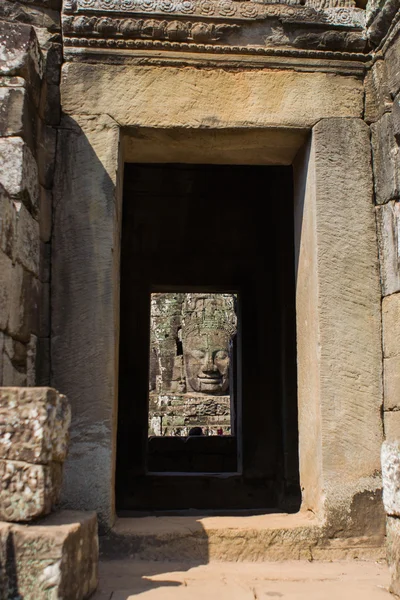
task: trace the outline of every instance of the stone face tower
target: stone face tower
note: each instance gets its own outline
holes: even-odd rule
[[[192,360],[176,359],[174,341],[159,358],[156,351],[157,327],[181,328],[182,344],[193,349],[182,294],[229,293],[238,289],[244,299],[237,321],[238,408],[233,450],[235,466],[225,478],[180,478],[179,507],[171,496],[171,508],[187,508],[195,497],[212,509],[217,498],[252,509],[292,505],[292,496],[301,497],[301,510],[316,515],[315,536],[323,546],[331,537],[361,538],[367,550],[382,544],[385,520],[381,496],[380,450],[384,437],[395,448],[400,435],[399,387],[400,287],[398,230],[400,189],[400,24],[398,0],[367,3],[350,0],[259,1],[253,0],[67,0],[62,6],[58,0],[2,0],[0,12],[0,386],[50,385],[68,397],[72,407],[71,446],[66,464],[62,499],[70,508],[97,510],[102,527],[112,527],[118,508],[149,507],[152,476],[148,468],[149,371],[151,395],[160,381],[174,392],[203,394]],[[153,291],[175,293],[175,308],[163,326],[163,302],[158,303],[157,325],[150,336],[150,298]],[[227,390],[221,362],[221,387],[209,380],[204,391],[221,399]],[[216,336],[222,348],[228,342],[222,326]],[[398,514],[390,515],[395,539]],[[209,495],[196,494],[204,483]]]

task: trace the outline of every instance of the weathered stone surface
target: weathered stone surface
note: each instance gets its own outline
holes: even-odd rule
[[[12,259],[14,256],[14,247],[16,228],[16,212],[14,203],[4,188],[0,185],[0,213],[1,217],[0,222],[0,249]]]
[[[39,273],[40,248],[39,231],[39,223],[32,216],[25,206],[21,204],[17,213],[16,239],[15,248],[15,256],[17,261],[26,269],[38,277]]]
[[[38,198],[38,174],[36,162],[29,148],[21,138],[17,137],[11,137],[7,138],[0,138],[0,182],[7,191],[12,197],[23,201],[28,205],[36,207]]]
[[[400,145],[400,93],[394,98],[393,102],[392,111],[393,131],[397,144]]]
[[[386,531],[387,539],[386,537],[387,551],[387,561],[389,566],[391,578],[390,592],[400,597],[400,518],[389,516],[387,518]]]
[[[34,130],[35,124],[34,125],[33,111],[31,108],[26,89],[21,86],[10,86],[6,87],[0,87],[0,136],[20,136],[27,142],[31,149],[33,149]]]
[[[147,127],[172,127],[176,128],[270,126],[283,127],[287,126],[310,127],[323,117],[349,116],[362,117],[363,89],[362,82],[352,77],[333,76],[325,73],[304,73],[286,70],[225,71],[220,69],[204,70],[192,68],[115,66],[66,63],[62,70],[62,104],[64,113],[72,114],[108,114],[123,126],[127,125]],[[163,98],[163,110],[159,111],[159,98]]]
[[[82,513],[70,511],[62,511],[46,518],[37,525],[12,525],[10,530],[0,529],[0,540],[10,531],[12,532],[12,544],[9,543],[7,550],[3,546],[2,550],[6,555],[9,597],[18,597],[27,600],[43,600],[60,598],[74,600],[87,599],[97,587],[98,575],[98,551],[97,522],[95,513]]]
[[[27,376],[27,387],[33,387],[40,384],[37,383],[36,371],[37,351],[37,341],[38,339],[36,335],[31,335],[30,340],[27,346],[26,374]]]
[[[400,203],[395,201],[391,201],[386,204],[382,205],[376,207],[376,215],[381,278],[382,294],[384,296],[400,291],[400,212]]]
[[[396,356],[394,357],[384,359],[384,410],[400,409],[400,356]]]
[[[398,146],[394,137],[393,123],[391,114],[386,113],[375,123],[371,125],[371,143],[372,141],[376,200],[377,204],[381,204],[400,197],[400,151]]]
[[[42,58],[41,53],[34,29],[30,26],[19,23],[12,23],[5,21],[0,21],[0,46],[2,50],[0,58],[0,75],[13,76],[21,76],[26,80],[35,103],[38,103],[39,98],[40,82],[43,72]]]
[[[36,378],[35,384],[39,386],[46,386],[50,385],[50,338],[37,338],[36,368],[35,372]]]
[[[388,84],[389,90],[393,98],[400,90],[400,32],[396,32],[398,33],[390,44],[385,54],[385,62],[387,67],[388,79]]]
[[[400,516],[400,443],[399,439],[394,441],[385,441],[382,446],[381,453],[382,474],[383,488],[383,502],[387,515]]]
[[[32,464],[24,462],[0,459],[0,520],[15,522],[25,522],[49,514],[59,500],[62,481],[62,464],[54,462],[49,465]]]
[[[372,67],[367,72],[365,79],[365,120],[369,123],[375,122],[386,112],[390,111],[392,102],[389,91],[387,81],[386,65],[384,59],[380,60],[377,60]]]
[[[13,275],[14,271],[11,259],[4,252],[0,250],[0,329],[5,330],[7,326],[9,318],[10,308],[11,285],[14,281]]]
[[[381,301],[370,161],[369,128],[359,119],[323,119],[314,128],[310,148],[295,162],[295,213],[297,281],[296,304],[299,420],[300,456],[300,477],[302,484],[303,508],[321,509],[322,501],[329,523],[337,530],[340,522],[348,531],[363,511],[349,508],[364,494],[379,496],[380,480],[380,451],[383,435],[381,416],[382,398]],[[380,522],[381,514],[378,501],[374,508],[376,522]]]
[[[15,263],[12,269],[8,286],[9,305],[7,330],[10,335],[19,341],[28,342],[31,332],[35,332],[37,328],[35,324],[38,318],[39,295],[38,281],[32,274],[24,269],[19,263]]]
[[[49,464],[54,461],[63,462],[66,457],[69,437],[68,433],[71,417],[70,407],[66,397],[60,394],[51,388],[30,388],[22,389],[5,387],[0,389],[0,458],[39,464]]]
[[[385,411],[383,416],[384,420],[385,437],[386,441],[390,442],[394,442],[400,439],[400,410],[394,410],[390,411]]]
[[[82,132],[72,127],[68,118],[64,124],[69,129],[60,129],[59,158],[55,182],[54,222],[51,289],[52,301],[52,355],[53,385],[68,396],[72,409],[72,428],[74,435],[71,441],[69,456],[65,466],[65,482],[62,493],[68,505],[77,508],[98,510],[103,523],[112,524],[114,493],[110,483],[114,476],[115,387],[118,379],[117,358],[118,353],[117,330],[111,326],[119,301],[114,283],[119,267],[118,253],[114,251],[119,238],[118,229],[113,229],[115,187],[118,164],[119,127],[111,118],[105,117],[83,119]]]
[[[41,120],[38,132],[37,142],[37,160],[39,181],[42,186],[46,188],[51,188],[53,183],[55,164],[56,140],[56,129],[46,125],[45,126]]]
[[[44,80],[42,87],[39,108],[39,116],[49,125],[57,125],[60,123],[61,115],[61,107],[60,90],[59,85],[49,83]]]
[[[8,0],[2,0],[2,3],[0,7],[0,15],[5,18],[11,21],[16,21],[37,27],[38,28],[43,28],[52,32],[57,32],[60,28],[60,16],[59,11],[52,10],[42,5],[36,1],[32,2]],[[38,33],[40,34],[40,29]]]
[[[52,221],[52,192],[44,187],[40,186],[39,201],[39,228],[40,238],[42,242],[49,242],[51,237]]]
[[[20,364],[21,358],[21,352],[18,351],[14,344],[21,344],[19,343],[5,335],[4,338],[4,344],[2,362],[3,360],[3,385],[12,386],[27,386],[26,365],[26,347],[22,344],[24,350],[25,358],[23,365]]]
[[[392,358],[400,355],[400,294],[393,294],[383,299],[382,304],[383,345],[384,354],[385,358]]]

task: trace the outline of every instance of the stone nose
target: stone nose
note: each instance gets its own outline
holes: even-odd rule
[[[208,373],[212,373],[217,371],[217,368],[214,363],[212,357],[212,353],[207,353],[203,360],[202,369],[203,373],[207,374]]]

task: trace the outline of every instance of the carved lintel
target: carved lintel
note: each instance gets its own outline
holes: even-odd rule
[[[122,38],[176,41],[180,42],[187,41],[198,43],[211,43],[219,41],[229,34],[240,29],[240,26],[234,23],[210,23],[172,20],[172,21],[153,19],[112,19],[105,17],[100,18],[81,16],[74,18],[69,16],[63,18],[63,26],[66,36],[80,35],[92,37],[88,42],[89,46],[97,45],[102,46],[101,42],[103,38]],[[118,42],[117,47],[123,47]]]

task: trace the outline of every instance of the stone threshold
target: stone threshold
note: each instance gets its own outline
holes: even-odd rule
[[[264,561],[307,560],[379,559],[385,557],[384,540],[377,536],[329,538],[323,523],[310,512],[287,513],[250,514],[239,511],[235,514],[224,515],[202,514],[194,512],[187,512],[147,516],[139,512],[132,516],[118,518],[112,530],[100,538],[100,554],[103,559],[126,558],[154,561],[184,561],[204,564],[214,561],[235,562],[239,561],[258,562]]]

